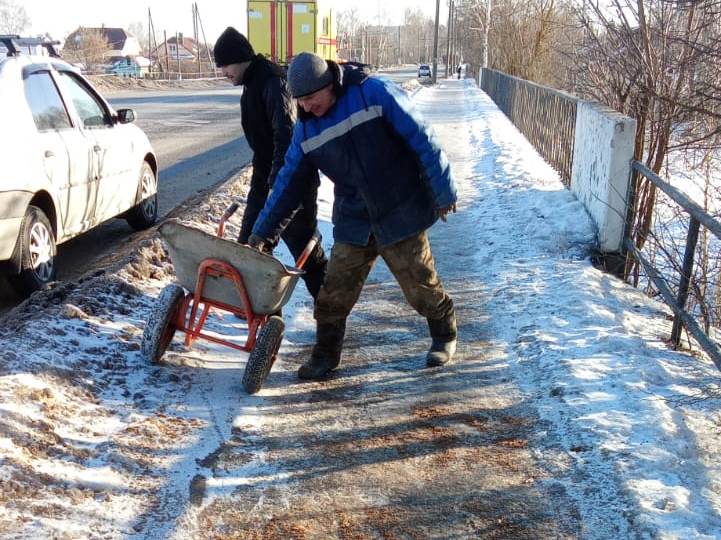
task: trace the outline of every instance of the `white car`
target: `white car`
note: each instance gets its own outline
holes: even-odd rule
[[[418,76],[420,78],[425,76],[426,77],[431,77],[432,75],[431,69],[429,65],[423,64],[422,63],[419,67]]]
[[[56,278],[56,246],[114,217],[123,217],[136,231],[148,227],[157,221],[157,159],[148,139],[141,129],[133,125],[135,115],[131,109],[114,110],[76,68],[56,57],[24,55],[13,50],[12,40],[2,36],[0,40],[10,52],[6,58],[0,59],[0,123],[3,135],[0,145],[0,272],[6,273],[11,284],[23,296],[41,288]]]

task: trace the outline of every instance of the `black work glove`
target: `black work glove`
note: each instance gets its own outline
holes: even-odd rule
[[[248,240],[248,245],[253,248],[261,252],[265,253],[272,254],[273,248],[270,242],[263,238],[255,234],[251,234]]]

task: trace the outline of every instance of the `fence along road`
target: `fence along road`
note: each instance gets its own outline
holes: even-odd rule
[[[674,322],[670,339],[676,349],[680,346],[682,323],[721,371],[721,347],[701,326],[692,313],[686,311],[700,225],[704,226],[721,240],[721,224],[699,206],[640,162],[632,159],[635,128],[635,121],[605,107],[578,99],[573,96],[489,69],[483,69],[482,88],[557,171],[588,209],[598,228],[599,243],[602,251],[628,254],[638,260],[666,303],[674,311]],[[641,252],[629,236],[629,211],[631,168],[634,182],[638,181],[637,175],[642,175],[661,190],[689,214],[685,252],[675,294],[671,287],[672,278],[664,277]],[[589,184],[578,189],[577,182]]]

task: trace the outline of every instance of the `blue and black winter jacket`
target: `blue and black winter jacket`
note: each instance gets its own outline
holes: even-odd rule
[[[272,193],[254,226],[253,233],[265,239],[276,237],[280,223],[298,207],[307,188],[308,168],[319,169],[333,181],[335,198],[333,211],[334,241],[366,246],[372,233],[381,248],[419,233],[432,225],[437,219],[437,209],[456,203],[456,190],[448,161],[430,128],[418,114],[405,92],[391,82],[371,77],[356,65],[339,65],[328,62],[335,75],[336,104],[321,118],[300,114],[283,166],[278,174]]]

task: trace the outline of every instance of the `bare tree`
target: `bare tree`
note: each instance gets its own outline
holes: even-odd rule
[[[404,15],[404,24],[401,31],[402,48],[401,53],[401,58],[403,63],[425,63],[430,61],[434,23],[434,19],[426,15],[419,7],[414,8],[406,8]]]
[[[578,15],[585,30],[585,42],[575,55],[577,69],[572,81],[573,90],[582,96],[599,101],[637,119],[635,157],[657,173],[661,171],[670,150],[710,144],[721,132],[721,69],[719,60],[721,41],[721,8],[716,0],[681,2],[666,0],[611,0],[611,8],[594,3],[586,3],[587,10]],[[632,202],[634,206],[632,238],[642,250],[651,233],[655,206],[658,195],[656,187],[649,181],[637,176],[633,183]],[[640,266],[629,258],[627,271],[635,285],[639,284]]]
[[[489,67],[529,80],[558,87],[565,71],[564,47],[571,41],[576,41],[577,25],[572,24],[575,14],[567,0],[493,0],[491,21],[486,20],[487,0],[455,0],[457,16],[454,42],[463,50],[464,61],[471,64],[476,73],[483,55],[481,35],[489,24]]]
[[[149,40],[148,31],[144,23],[140,21],[135,22],[130,24],[127,29],[128,33],[137,39],[141,49],[141,53],[145,56],[149,56],[149,46],[148,42]]]
[[[15,3],[13,0],[0,0],[0,34],[21,34],[25,29],[29,27],[31,22],[24,7]]]
[[[356,7],[339,12],[337,16],[337,33],[339,44],[338,53],[341,58],[348,60],[352,60],[361,57],[359,51],[360,47],[359,30],[362,24]]]
[[[63,50],[65,58],[74,63],[82,63],[87,71],[98,71],[106,61],[112,50],[106,38],[101,30],[95,29],[80,28],[79,30],[70,34],[66,40]]]

